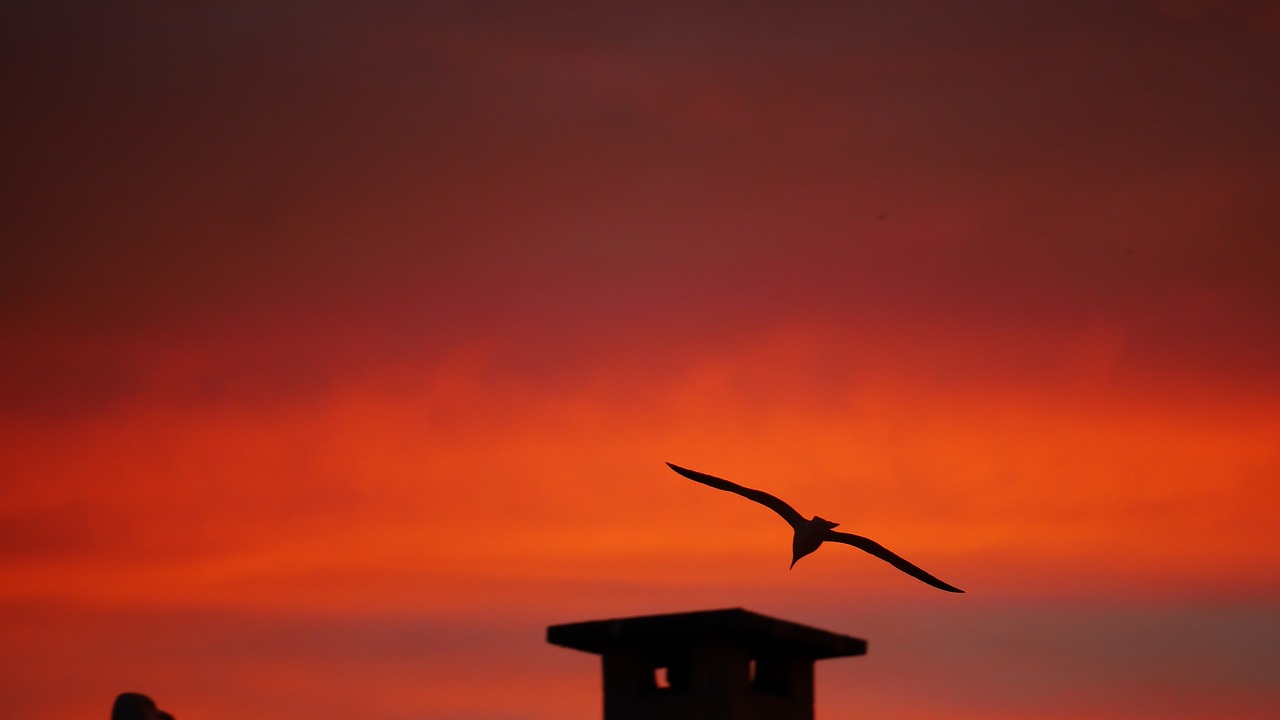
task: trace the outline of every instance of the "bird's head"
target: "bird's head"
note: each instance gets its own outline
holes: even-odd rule
[[[816,524],[819,524],[825,527],[825,529],[832,529],[839,526],[840,523],[830,521],[815,515],[812,521]]]

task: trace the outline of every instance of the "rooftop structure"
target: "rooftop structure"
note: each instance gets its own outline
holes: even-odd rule
[[[550,626],[547,631],[548,643],[601,655],[604,691],[604,720],[812,720],[814,716],[814,661],[866,654],[866,641],[754,613],[743,609],[728,609],[594,621]]]

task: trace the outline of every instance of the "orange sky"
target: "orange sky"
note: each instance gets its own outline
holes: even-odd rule
[[[679,3],[602,11],[587,3],[382,3],[363,9],[229,2],[202,9],[132,2],[105,9],[67,2],[15,3],[0,12],[6,172],[0,280],[0,703],[18,716],[54,720],[105,714],[115,692],[148,691],[180,718],[592,718],[600,713],[596,659],[543,643],[545,625],[612,616],[739,606],[870,640],[869,656],[819,665],[818,715],[917,718],[1265,718],[1280,708],[1280,538],[1273,519],[1280,500],[1280,268],[1279,15],[1260,2],[1038,4],[834,3],[784,11],[761,3],[692,10]],[[766,510],[674,476],[667,460],[763,488],[878,540],[969,593],[950,597],[849,548],[830,547],[788,569],[787,527]]]

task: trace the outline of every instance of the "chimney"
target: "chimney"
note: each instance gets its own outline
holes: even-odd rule
[[[820,659],[861,655],[866,653],[866,641],[760,615],[743,609],[727,609],[553,625],[546,630],[548,643],[602,655],[605,720],[814,720],[814,662]]]

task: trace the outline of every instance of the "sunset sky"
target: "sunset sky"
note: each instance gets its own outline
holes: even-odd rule
[[[0,285],[0,715],[41,720],[106,717],[116,692],[145,691],[181,720],[585,720],[601,716],[598,659],[544,643],[547,624],[735,606],[869,640],[869,655],[818,664],[819,718],[1263,720],[1280,712],[1280,9],[1265,0],[882,2],[212,2],[20,0],[0,7],[3,172]],[[882,543],[968,593],[943,594],[852,548],[830,545],[790,569],[789,528],[766,509],[675,476],[666,460],[765,489]]]

